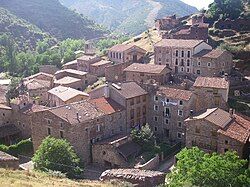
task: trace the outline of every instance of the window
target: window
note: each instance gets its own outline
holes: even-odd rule
[[[169,130],[170,129],[164,129],[164,133],[167,139],[168,138],[169,138],[170,135]]]
[[[51,135],[51,129],[50,126],[47,130],[48,135]]]
[[[196,126],[195,131],[195,133],[200,133],[200,128]]]
[[[179,105],[183,106],[181,105],[183,105],[183,101],[181,100],[179,101]]]
[[[201,66],[201,62],[199,60],[198,65],[199,66]]]
[[[170,115],[170,109],[169,108],[165,108],[165,115],[168,116]]]
[[[18,126],[21,126],[21,122],[19,121],[17,122]]]
[[[208,67],[211,67],[211,63],[209,61],[207,64]]]
[[[134,105],[134,99],[131,99],[130,101],[130,105]]]
[[[61,121],[60,126],[62,129],[63,127],[63,123]]]
[[[178,123],[178,127],[181,128],[182,128],[182,122],[179,121]]]
[[[60,131],[60,138],[64,138],[63,131]]]
[[[138,107],[136,113],[137,113],[137,117],[140,117],[141,115],[141,109],[142,108]]]
[[[159,100],[158,96],[154,96],[154,101],[158,101]]]
[[[136,103],[139,104],[140,102],[140,97],[137,97],[136,99]]]
[[[158,117],[156,115],[154,118],[155,123],[156,122],[158,122]]]
[[[144,96],[146,95],[142,96],[142,101],[145,102],[146,100],[146,96]]]
[[[158,107],[159,109],[158,105],[154,105],[154,110],[157,111],[158,111]]]
[[[144,76],[144,73],[140,73],[140,76]]]
[[[197,74],[200,75],[201,73],[201,71],[199,70],[197,70]]]
[[[225,140],[225,144],[228,144],[228,140]]]
[[[131,109],[130,112],[130,119],[134,119],[134,109]]]
[[[181,59],[181,66],[184,66],[184,59]]]
[[[183,66],[181,69],[182,73],[184,70]]]
[[[97,132],[100,132],[101,131],[101,127],[99,123],[97,126]]]
[[[178,110],[178,114],[179,116],[183,116],[183,111],[182,110]]]
[[[178,132],[177,133],[177,137],[178,139],[182,139],[182,133]]]
[[[157,129],[158,130],[156,126],[154,129],[156,133]]]
[[[146,108],[145,104],[142,108],[142,111],[143,115],[146,115]]]
[[[5,116],[5,113],[3,113],[3,116]]]
[[[178,59],[175,60],[175,65],[179,66],[178,65]]]
[[[222,64],[223,68],[225,65],[224,61]]]
[[[228,150],[229,149],[224,149],[224,153],[226,153]]]
[[[177,49],[175,52],[175,56],[178,57],[179,55],[179,51]]]
[[[165,124],[169,124],[169,119],[166,118],[165,120]]]
[[[119,59],[123,58],[122,57],[121,53],[119,53]]]
[[[187,57],[190,58],[191,56],[191,51],[188,51],[187,53]]]
[[[166,102],[169,103],[171,101],[168,99],[166,99]]]
[[[186,71],[189,73],[190,71],[190,69],[188,67]]]
[[[182,50],[181,56],[184,57],[184,51]]]
[[[51,120],[47,120],[47,122],[50,126],[51,123]]]
[[[158,61],[161,61],[161,58],[159,58]]]
[[[190,65],[190,60],[188,58],[187,63],[188,68]]]

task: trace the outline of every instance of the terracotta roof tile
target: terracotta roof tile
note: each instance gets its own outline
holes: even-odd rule
[[[51,86],[51,82],[46,80],[32,79],[30,80],[24,81],[24,85],[26,86],[28,90],[34,90],[44,88],[50,88]]]
[[[214,50],[203,50],[198,53],[194,55],[193,56],[193,57],[204,58],[219,58],[225,51],[217,49],[212,49]]]
[[[229,82],[224,79],[225,78],[211,77],[198,77],[195,82],[193,86],[195,87],[212,88],[228,89],[229,87]]]
[[[65,85],[69,84],[81,81],[81,79],[76,78],[68,76],[67,76],[65,77],[64,77],[60,79],[54,81],[55,84],[63,85],[67,84]]]
[[[109,51],[122,52],[127,50],[133,47],[134,46],[136,45],[126,44],[119,44],[117,45],[116,45],[110,48]]]
[[[98,57],[97,55],[88,55],[86,54],[82,56],[78,58],[77,57],[77,62],[78,60],[82,60],[86,61],[94,59]]]
[[[107,60],[101,60],[95,63],[91,64],[91,66],[99,66],[112,64],[112,62]]]
[[[124,110],[125,110],[124,107],[123,107],[119,104],[113,100],[109,98],[108,98],[100,97],[102,98],[93,99],[89,101],[102,111],[106,114],[110,114]]]
[[[39,72],[39,73],[32,75],[28,77],[25,77],[24,80],[37,79],[39,79],[37,77],[41,76],[48,77],[50,79],[54,78],[53,77],[53,75],[42,72]]]
[[[145,73],[156,74],[160,74],[163,70],[168,69],[170,73],[171,70],[169,69],[164,65],[147,64],[134,63],[132,64],[123,70],[126,72],[126,71],[129,72],[136,72]]]
[[[203,40],[190,40],[174,39],[162,39],[161,41],[155,44],[155,47],[171,47],[188,48],[193,48],[200,44],[204,42]]]
[[[137,84],[134,82],[125,82],[127,83],[123,83],[120,85],[112,84],[112,87],[125,98],[128,99],[144,95],[148,94],[147,93],[147,92]]]
[[[87,72],[71,69],[62,69],[64,70],[60,70],[55,73],[55,75],[62,73],[66,72],[64,73],[66,73],[78,75],[84,76],[84,75],[89,74]]]
[[[17,160],[19,159],[15,157],[4,152],[0,151],[0,161],[12,161]]]
[[[166,87],[160,87],[158,91],[157,92],[158,96],[160,94],[164,94],[166,97],[171,98],[177,99],[180,100],[184,100],[188,101],[192,96],[194,94],[190,91],[186,90],[177,89]]]
[[[218,131],[219,133],[229,137],[243,143],[245,143],[249,140],[250,136],[250,121],[236,114],[235,113],[233,121],[225,128]]]

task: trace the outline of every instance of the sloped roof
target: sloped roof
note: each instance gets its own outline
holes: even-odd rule
[[[163,94],[168,98],[172,98],[180,100],[185,100],[187,101],[192,97],[193,93],[192,91],[186,90],[177,89],[168,87],[160,87],[158,91],[157,90],[157,94]]]
[[[134,64],[132,64],[123,70],[126,72],[126,71],[131,72],[137,72],[144,73],[157,74],[161,73],[163,70],[168,69],[170,73],[170,69],[169,69],[164,65],[148,64],[132,63]]]
[[[95,63],[91,64],[91,66],[99,66],[111,64],[113,62],[106,60],[101,60]]]
[[[110,48],[109,51],[111,51],[122,52],[127,50],[135,46],[136,45],[128,44],[120,44],[116,45]]]
[[[87,100],[83,100],[85,101],[82,101],[65,105],[49,109],[49,110],[47,111],[52,113],[63,120],[69,123],[70,124],[76,124],[81,123],[98,118],[104,116],[105,114],[104,112],[100,110],[94,105]]]
[[[146,95],[147,93],[146,91],[137,84],[134,82],[125,82],[127,83],[123,83],[119,85],[112,84],[112,87],[121,95],[125,98],[128,99],[133,98],[139,96]]]
[[[37,79],[37,77],[41,76],[41,75],[52,79],[53,77],[53,75],[42,72],[39,72],[39,73],[32,75],[28,77],[23,78],[26,80],[35,79]]]
[[[11,110],[12,110],[12,108],[6,105],[0,103],[0,109]]]
[[[64,70],[60,70],[55,73],[55,75],[65,72],[67,73],[79,75],[83,76],[89,73],[86,72],[72,69],[62,69]]]
[[[214,49],[210,50],[204,49],[206,50],[203,50],[198,53],[194,55],[193,56],[193,57],[204,58],[217,58],[221,56],[225,51],[218,49]]]
[[[141,146],[138,144],[132,141],[130,141],[126,143],[121,145],[120,146],[116,148],[119,153],[126,159],[128,159],[129,156],[139,154],[137,153],[141,150]]]
[[[162,39],[162,40],[154,45],[157,47],[161,47],[163,46],[167,47],[171,47],[188,48],[193,48],[200,44],[204,42],[203,40],[191,40],[175,39]]]
[[[64,77],[60,79],[54,81],[55,84],[63,85],[66,84],[70,84],[76,82],[81,81],[81,79],[76,78],[68,76],[67,76],[65,77]]]
[[[69,100],[77,96],[84,96],[88,97],[89,96],[88,94],[78,90],[72,88],[61,86],[57,86],[59,87],[56,87],[48,91],[48,93],[49,93],[56,96],[62,100],[63,102],[64,100],[64,102]]]
[[[99,98],[90,100],[91,103],[95,105],[95,106],[106,114],[110,114],[124,110],[125,110],[124,107],[119,104],[113,100],[109,98],[106,98],[103,97]]]
[[[82,60],[86,61],[94,59],[98,57],[97,55],[92,55],[84,54],[84,55],[76,59],[78,60]]]
[[[27,88],[29,90],[34,90],[44,88],[49,88],[51,86],[51,82],[46,80],[35,79],[32,79],[25,81],[24,84]]]
[[[247,143],[245,142],[249,141],[250,135],[250,121],[236,114],[235,113],[233,121],[225,128],[223,129],[219,129],[218,132],[219,133],[229,137],[243,143]]]
[[[212,88],[216,88],[225,89],[229,88],[229,82],[223,78],[215,77],[197,77],[197,78],[193,86],[195,87]]]
[[[4,152],[0,151],[0,161],[12,161],[17,160],[19,159],[15,157]]]

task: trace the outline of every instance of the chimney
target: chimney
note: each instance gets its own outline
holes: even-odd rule
[[[105,98],[109,98],[109,94],[110,96],[109,91],[109,85],[107,83],[104,88],[104,96]]]

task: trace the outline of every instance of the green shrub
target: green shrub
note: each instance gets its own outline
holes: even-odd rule
[[[2,151],[14,156],[23,155],[31,153],[33,150],[33,144],[31,140],[29,139],[25,140],[22,140],[16,144],[15,144],[8,146],[4,145],[0,145],[0,151]]]

